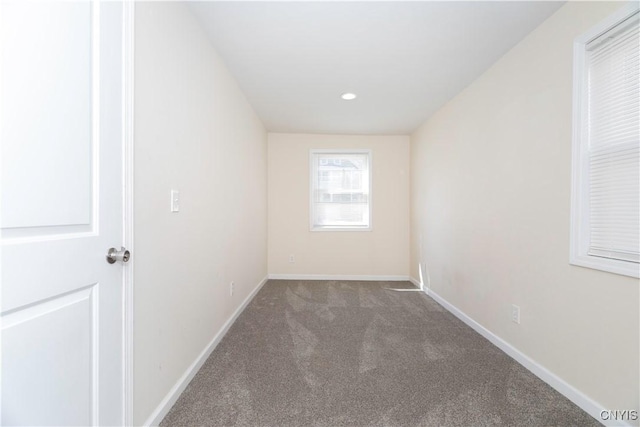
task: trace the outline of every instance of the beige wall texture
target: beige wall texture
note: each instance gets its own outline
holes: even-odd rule
[[[134,425],[144,423],[179,379],[207,346],[242,302],[266,275],[266,202],[266,131],[185,4],[162,2],[142,2],[136,4],[135,40],[135,273],[135,390]],[[169,212],[171,188],[181,192],[181,208],[179,213]],[[235,293],[230,297],[229,284],[235,281]]]
[[[270,274],[319,275],[409,276],[409,136],[369,136],[290,134],[269,133],[268,140],[268,245]],[[372,149],[372,231],[310,231],[309,204],[309,151],[315,149]],[[289,254],[295,255],[295,263],[289,263]]]
[[[485,327],[607,409],[639,409],[639,282],[633,278],[569,265],[570,192],[572,129],[572,51],[574,39],[618,9],[621,3],[569,2],[497,62],[491,68],[426,122],[411,136],[412,170],[411,275],[418,279],[420,267],[424,281],[431,289]],[[521,306],[521,325],[510,322],[511,304]]]

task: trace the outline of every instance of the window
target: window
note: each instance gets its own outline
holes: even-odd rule
[[[640,23],[637,5],[632,5],[576,40],[574,47],[574,129],[571,234],[571,263],[578,265],[640,278],[640,79],[639,64]]]
[[[314,231],[331,230],[371,230],[371,150],[311,150],[310,157],[310,229]]]

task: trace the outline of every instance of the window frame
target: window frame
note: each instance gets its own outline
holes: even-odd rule
[[[586,133],[588,123],[587,110],[588,105],[586,96],[587,86],[586,51],[588,44],[592,41],[631,17],[640,10],[640,5],[631,2],[580,36],[575,39],[573,49],[573,100],[572,135],[572,162],[570,236],[570,264],[636,278],[640,278],[640,264],[633,262],[595,256],[588,253],[590,235],[589,220],[589,195],[588,168],[589,160]]]
[[[373,231],[373,176],[372,172],[373,166],[373,154],[371,149],[309,149],[309,230],[312,232],[331,232],[335,231],[340,232],[363,232]],[[369,182],[368,195],[368,203],[369,219],[368,226],[358,226],[318,225],[314,225],[315,213],[314,192],[316,180],[314,173],[315,169],[314,164],[314,157],[318,154],[334,154],[338,155],[351,154],[355,154],[359,155],[366,154],[368,158],[368,178]]]

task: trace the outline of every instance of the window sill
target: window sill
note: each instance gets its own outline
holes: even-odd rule
[[[617,274],[636,278],[640,278],[640,265],[636,263],[605,258],[587,255],[580,255],[576,256],[572,256],[569,264]]]
[[[365,232],[372,231],[372,226],[364,226],[360,227],[354,226],[311,226],[310,229],[311,232]]]

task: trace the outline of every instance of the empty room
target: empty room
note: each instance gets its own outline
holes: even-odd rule
[[[637,1],[46,1],[2,0],[0,7],[0,201],[1,247],[0,424],[8,426],[640,426],[640,7]]]

